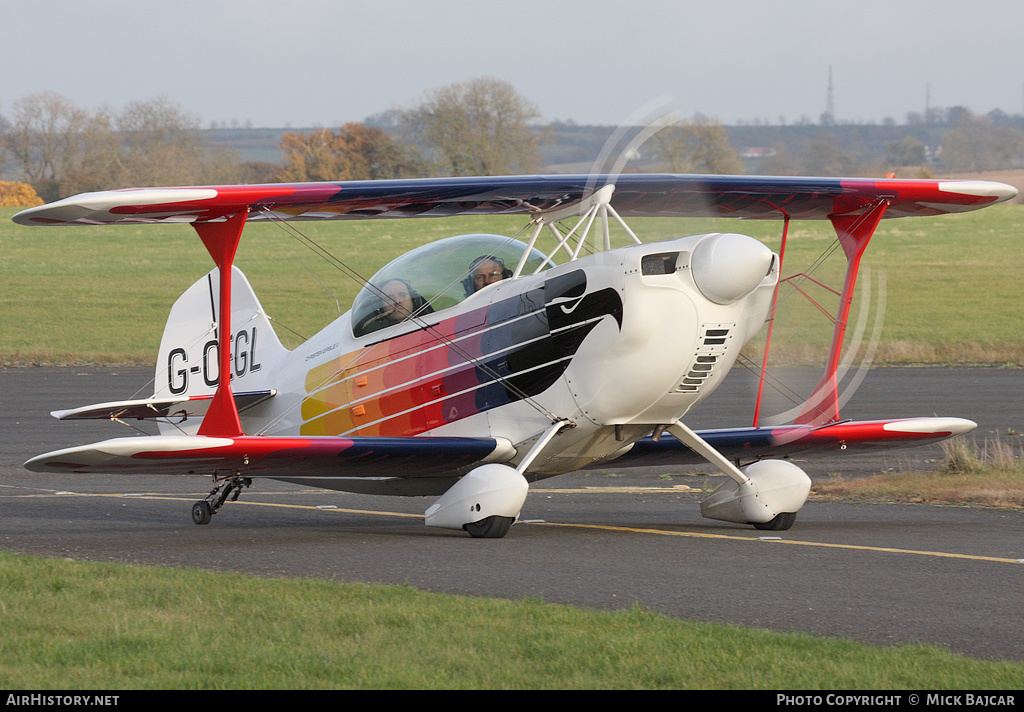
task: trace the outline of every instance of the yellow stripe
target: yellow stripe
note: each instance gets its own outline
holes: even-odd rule
[[[735,535],[594,524],[584,524],[535,521],[519,522],[516,526],[539,526],[573,528],[650,535],[722,540],[861,551],[991,562],[1017,564],[1024,563],[1024,559],[1017,559],[923,550],[908,550],[904,549],[783,539],[774,534],[752,535]],[[321,508],[314,505],[304,505],[243,501],[225,503],[232,505],[256,506],[393,517],[423,519],[423,515],[397,512],[350,509],[337,507]],[[44,497],[67,496],[121,498],[194,502],[196,497],[172,496],[152,493],[124,494],[86,494],[69,492],[26,495],[17,495],[24,497]],[[537,490],[548,492],[553,490]]]
[[[782,539],[775,535],[743,536],[628,527],[605,525],[538,522],[530,523],[543,526],[571,527],[644,534],[739,541],[842,549],[939,557],[1005,563],[1024,563],[1024,559],[1015,559],[943,552],[899,549],[895,548],[840,544]]]

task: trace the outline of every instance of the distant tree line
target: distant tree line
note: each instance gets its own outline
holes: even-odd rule
[[[31,185],[43,199],[49,201],[77,193],[125,186],[188,185],[237,181],[240,173],[237,158],[230,151],[216,150],[207,145],[197,117],[185,112],[165,98],[132,102],[119,111],[105,109],[91,111],[79,108],[69,100],[53,92],[44,92],[19,99],[0,120],[0,149],[6,173]]]
[[[739,174],[744,172],[744,166],[737,151],[730,141],[727,132],[718,120],[698,114],[692,119],[684,119],[670,115],[662,118],[655,127],[656,131],[652,137],[654,154],[659,163],[658,167],[673,173],[728,174]]]
[[[368,127],[361,123],[347,123],[336,131],[329,129],[319,129],[310,133],[285,133],[280,144],[284,158],[284,167],[276,173],[275,179],[284,182],[346,180],[370,180],[422,176],[423,166],[418,154],[378,127]]]
[[[540,125],[540,109],[505,81],[482,77],[429,90],[414,104],[332,129],[285,133],[281,139],[282,163],[242,162],[235,150],[214,147],[199,120],[165,98],[131,102],[122,109],[85,110],[59,95],[48,91],[18,99],[0,118],[0,175],[29,184],[47,202],[81,192],[132,186],[217,184],[247,182],[386,179],[441,175],[500,175],[544,171],[543,149],[554,141],[562,124]],[[923,175],[936,166],[951,172],[1024,166],[1024,131],[1002,112],[980,116],[959,107],[927,117],[933,124],[942,117],[939,145],[928,145],[910,132],[886,145],[884,156],[864,157],[840,147],[838,125],[820,126],[799,143],[776,141],[763,148],[753,165],[758,173],[781,175],[875,175],[912,166]],[[743,173],[751,161],[735,149],[728,130],[716,120],[699,114],[690,119],[669,115],[642,131],[650,135],[630,161],[622,161],[623,170],[707,173]]]
[[[532,125],[540,116],[539,109],[506,82],[488,78],[478,78],[429,91],[414,107],[394,110],[373,118],[376,126],[351,123],[336,131],[326,129],[313,132],[285,134],[281,143],[286,168],[279,176],[285,180],[350,180],[445,175],[451,176],[500,175],[537,172],[544,166],[539,148],[545,134]]]
[[[1021,165],[1024,157],[1024,131],[1008,125],[999,125],[994,123],[990,115],[980,116],[964,110],[948,133],[944,135],[939,157],[948,169],[954,171],[964,171],[987,170]]]
[[[796,143],[798,148],[794,151],[794,143],[773,142],[758,166],[758,172],[779,175],[880,175],[896,171],[905,177],[927,177],[935,173],[947,174],[1020,167],[1024,165],[1024,130],[1003,124],[996,124],[987,116],[980,116],[963,109],[955,114],[957,118],[954,124],[934,124],[928,133],[933,139],[923,140],[914,135],[914,125],[907,124],[908,131],[900,139],[887,142],[882,153],[872,154],[856,141],[848,138],[846,151],[841,145],[839,137],[844,127],[818,128],[806,140]],[[856,127],[845,127],[846,133],[857,135]],[[893,126],[889,133],[897,131]]]

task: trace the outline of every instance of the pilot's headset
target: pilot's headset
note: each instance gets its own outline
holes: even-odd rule
[[[467,277],[462,282],[467,297],[471,295],[476,291],[473,274],[474,270],[482,261],[489,260],[493,261],[498,264],[502,271],[502,280],[512,277],[512,271],[507,268],[504,262],[500,257],[493,255],[482,255],[473,260],[469,268]]]

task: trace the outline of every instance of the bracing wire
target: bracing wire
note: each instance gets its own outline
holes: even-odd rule
[[[826,247],[801,277],[798,283],[788,282],[784,293],[780,295],[770,317],[774,319],[776,309],[800,290],[798,288],[842,246],[842,237],[837,235],[835,239]],[[859,227],[861,223],[869,219],[871,214],[881,203],[877,202],[872,204],[870,209],[861,214],[857,222],[851,227],[851,231]]]
[[[785,289],[777,298],[769,316],[767,320],[774,320],[779,307],[787,301],[794,295],[803,293],[801,287],[843,244],[843,236],[837,234],[835,238],[826,246],[810,266],[804,272],[799,275],[799,280],[787,280]],[[807,400],[776,377],[769,376],[768,372],[760,366],[752,363],[750,358],[741,353],[737,361],[749,371],[761,378],[778,393],[795,405],[800,406]],[[873,211],[879,207],[884,201],[879,201],[874,203],[858,217],[857,221],[851,226],[849,231],[853,232],[865,221],[869,219]],[[847,357],[852,359],[852,354]],[[850,363],[846,363],[847,369]]]
[[[524,391],[484,362],[467,351],[451,338],[443,334],[433,325],[428,323],[418,314],[406,314],[411,321],[454,352],[492,378],[554,423],[559,420],[558,416],[540,404]],[[275,224],[292,237],[361,286],[383,300],[387,298],[383,291],[346,263],[293,225],[277,216],[267,208],[263,208],[264,214]],[[328,383],[338,374],[350,368],[357,363],[364,353],[360,352],[347,364],[341,365],[325,378],[321,385]],[[515,235],[508,238],[506,244],[516,239]],[[458,282],[461,278],[448,285],[449,288]],[[448,290],[441,290],[441,294]],[[268,425],[264,430],[272,426]]]

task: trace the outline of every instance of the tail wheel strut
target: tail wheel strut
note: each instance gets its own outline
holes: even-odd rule
[[[237,501],[242,489],[250,487],[252,483],[250,478],[241,477],[237,475],[224,480],[212,490],[206,498],[195,503],[192,507],[192,517],[195,524],[200,525],[208,524],[213,516],[226,501]]]

